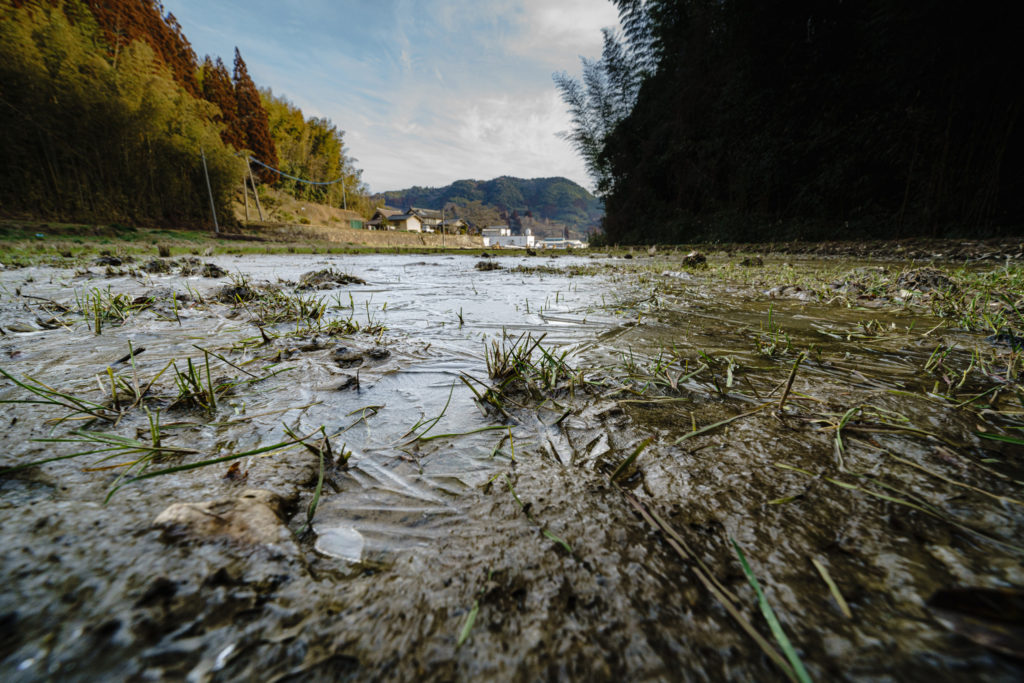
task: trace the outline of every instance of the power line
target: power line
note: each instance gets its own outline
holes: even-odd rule
[[[336,184],[344,180],[344,176],[328,182],[320,182],[312,181],[293,176],[266,164],[253,157],[249,157],[250,161],[254,162],[263,167],[285,177],[305,184],[323,186]]]

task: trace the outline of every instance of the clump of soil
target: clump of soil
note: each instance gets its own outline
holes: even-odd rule
[[[141,268],[148,273],[161,274],[171,273],[173,262],[167,260],[156,258],[158,259],[152,259],[144,264]]]
[[[298,289],[303,290],[308,290],[313,289],[318,290],[331,289],[338,285],[359,284],[366,284],[365,280],[356,276],[336,270],[331,268],[316,271],[312,271],[301,276]]]
[[[832,290],[844,293],[859,294],[876,287],[883,286],[888,281],[889,271],[883,267],[860,267],[851,270],[829,285]]]
[[[189,256],[181,259],[181,265],[179,271],[181,275],[186,276],[199,275],[210,278],[219,278],[227,275],[227,271],[214,263],[205,263],[198,258],[193,256]]]
[[[687,267],[697,267],[706,266],[707,258],[703,253],[696,251],[690,251],[683,259],[682,264]]]
[[[259,292],[247,283],[242,282],[224,286],[215,294],[214,298],[221,303],[234,303],[238,301],[250,301],[258,298]]]
[[[908,271],[900,275],[896,282],[896,286],[902,289],[924,292],[937,291],[935,290],[948,291],[955,287],[951,279],[936,269],[924,267]]]
[[[375,346],[365,350],[360,350],[354,349],[344,346],[339,346],[332,352],[331,357],[339,367],[344,368],[358,367],[369,361],[378,361],[386,359],[390,356],[390,352],[387,348],[380,346]]]
[[[502,266],[498,262],[491,260],[479,260],[475,265],[476,270],[485,271],[501,270]]]

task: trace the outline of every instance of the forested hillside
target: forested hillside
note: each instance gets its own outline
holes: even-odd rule
[[[101,26],[86,4],[74,0],[34,4],[0,0],[0,213],[66,220],[109,222],[206,224],[211,218],[199,150],[205,150],[212,188],[225,220],[229,194],[240,185],[244,164],[221,140],[213,105],[192,95],[146,39],[130,39],[133,30],[125,24],[124,39],[114,44],[107,43]]]
[[[376,197],[380,202],[402,209],[412,206],[434,209],[451,206],[455,214],[478,225],[496,224],[505,220],[514,212],[525,215],[530,213],[534,219],[554,221],[564,224],[576,233],[583,233],[597,225],[603,213],[600,201],[584,188],[564,177],[523,179],[504,176],[487,181],[460,180],[441,188],[419,187],[386,192]]]
[[[275,143],[279,161],[277,167],[289,175],[331,185],[310,185],[282,176],[277,179],[276,186],[296,198],[356,211],[365,216],[373,215],[366,185],[361,180],[361,170],[355,168],[351,159],[345,152],[343,133],[328,119],[313,117],[306,119],[299,108],[282,96],[276,95],[268,88],[261,91],[262,103],[268,113],[270,134]]]
[[[1020,124],[1024,95],[1020,86],[1017,26],[1010,3],[973,8],[947,1],[798,2],[766,3],[747,0],[616,0],[624,28],[623,36],[606,32],[603,57],[585,62],[583,80],[555,76],[575,123],[569,138],[581,152],[606,203],[606,233],[611,241],[637,242],[931,235],[973,235],[1020,232],[1024,223],[1024,128]]]
[[[231,223],[230,199],[242,188],[247,154],[270,166],[279,165],[278,147],[285,149],[283,162],[298,175],[338,172],[333,178],[313,177],[319,181],[345,177],[347,193],[311,191],[262,167],[253,168],[261,180],[315,201],[366,206],[364,185],[344,153],[341,133],[327,120],[304,120],[299,110],[269,96],[266,104],[236,48],[231,74],[220,58],[205,57],[201,65],[175,18],[156,0],[56,0],[46,3],[0,0],[0,215],[80,221],[146,224],[210,225],[211,221],[203,163],[204,154],[220,221]],[[293,123],[272,130],[267,104],[276,114],[285,108]]]

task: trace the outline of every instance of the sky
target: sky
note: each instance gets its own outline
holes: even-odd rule
[[[607,0],[164,0],[164,8],[176,16],[201,61],[205,54],[221,57],[230,70],[237,45],[255,83],[283,96],[302,109],[305,116],[327,117],[344,133],[345,148],[373,192],[419,186],[443,186],[459,179],[486,179],[506,175],[526,178],[564,176],[592,190],[592,184],[577,153],[556,134],[571,129],[570,119],[551,78],[553,73],[564,71],[579,76],[582,57],[599,58],[602,45],[601,28],[618,26],[615,7]]]

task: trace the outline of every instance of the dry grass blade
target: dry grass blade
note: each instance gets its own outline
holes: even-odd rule
[[[811,558],[812,563],[817,570],[828,587],[840,610],[846,618],[852,618],[852,613],[846,601],[842,595],[827,569],[817,558]]]
[[[727,594],[720,589],[719,585],[701,564],[690,569],[700,582],[719,602],[740,626],[755,642],[765,655],[769,657],[789,679],[795,681],[799,680],[788,662],[753,626],[739,611]],[[683,560],[692,560],[696,558],[686,552],[675,539],[679,535],[668,532],[668,526],[659,524],[649,511],[634,497],[627,494],[626,499],[649,525],[665,534],[667,542]]]
[[[779,402],[778,409],[781,413],[783,411],[797,373],[799,367],[807,353],[801,352],[798,356],[789,375],[784,391]]]

